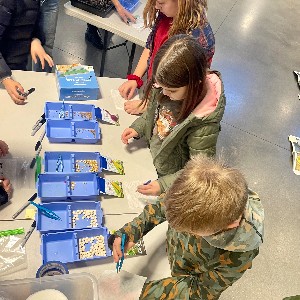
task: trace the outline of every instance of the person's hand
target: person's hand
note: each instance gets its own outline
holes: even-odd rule
[[[142,103],[144,101],[140,100],[129,100],[131,101],[126,101],[124,104],[124,109],[128,114],[132,114],[135,115],[143,113],[147,108],[147,104],[146,102]]]
[[[157,180],[153,181],[152,181],[148,184],[140,185],[137,187],[137,191],[142,194],[145,195],[159,196],[161,193],[160,185],[159,184]]]
[[[138,137],[138,134],[134,129],[130,128],[126,128],[123,132],[121,136],[121,139],[124,144],[128,144],[128,140],[131,138],[136,137]]]
[[[2,181],[2,185],[4,189],[8,195],[9,198],[11,198],[13,190],[12,186],[9,179],[5,178],[1,177],[3,178],[0,178],[3,182]]]
[[[120,94],[124,99],[128,100],[132,99],[133,96],[137,87],[137,81],[135,80],[128,80],[128,81],[123,83],[118,89],[120,93]]]
[[[116,7],[117,12],[123,21],[127,24],[129,24],[129,20],[130,21],[134,23],[136,23],[136,20],[134,16],[128,11],[119,3],[117,4],[115,4],[115,9]]]
[[[11,78],[8,78],[2,81],[2,82],[7,92],[11,98],[16,104],[20,105],[24,105],[25,103],[26,97],[23,96],[18,93],[23,93],[25,92],[23,87],[22,86],[19,82],[17,82]]]
[[[40,59],[42,69],[44,69],[45,65],[45,61],[47,61],[50,67],[53,67],[54,65],[52,58],[46,53],[39,39],[35,38],[34,38],[31,43],[31,57],[35,64],[37,64],[38,60],[39,57],[39,61]]]
[[[9,147],[8,146],[4,141],[0,140],[0,157],[2,157],[8,154]]]
[[[113,244],[113,258],[115,263],[117,263],[122,256],[121,245],[122,240],[121,237],[116,237]],[[135,243],[131,242],[129,242],[125,244],[124,252],[126,253],[127,251],[135,245]]]

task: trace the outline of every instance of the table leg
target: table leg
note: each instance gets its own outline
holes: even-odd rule
[[[104,69],[106,54],[108,46],[108,31],[106,30],[104,30],[104,33],[103,48],[101,61],[100,68],[100,72],[99,76],[102,77],[103,77]]]
[[[136,48],[136,44],[134,42],[132,45],[131,52],[129,58],[129,62],[127,74],[131,74],[132,70],[132,65],[133,61]]]

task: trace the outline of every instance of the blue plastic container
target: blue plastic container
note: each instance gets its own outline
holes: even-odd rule
[[[96,200],[97,196],[101,193],[105,193],[105,179],[99,177],[97,173],[90,173],[56,174],[47,173],[45,174],[39,174],[37,182],[37,193],[40,198],[42,202],[55,202],[63,200],[73,200],[77,201],[86,200]]]
[[[46,135],[50,142],[57,143],[87,143],[85,144],[92,143],[97,143],[100,139],[100,129],[97,121],[82,121],[60,120],[56,120],[48,119],[46,123]]]
[[[80,261],[84,260],[102,259],[112,255],[107,243],[108,231],[106,227],[99,228],[93,229],[88,229],[69,231],[52,233],[42,234],[41,238],[42,242],[41,247],[41,252],[43,259],[43,263],[47,263],[49,261],[59,261],[63,263],[68,263]],[[93,237],[101,235],[104,237],[104,242],[105,246],[106,256],[94,256],[90,258],[80,259],[79,240],[87,237],[89,238]],[[91,243],[87,243],[86,249],[87,251],[91,248]]]
[[[139,3],[139,0],[120,0],[120,4],[127,10],[130,12],[132,12],[136,7]]]
[[[60,102],[46,102],[44,111],[45,113],[45,118],[55,120],[53,119],[62,120],[87,121],[96,120],[95,109],[95,105],[83,104],[62,103]]]
[[[62,220],[55,220],[47,217],[38,210],[37,215],[37,229],[42,233],[57,231],[61,231],[68,230],[89,228],[100,227],[102,226],[102,220],[103,216],[100,204],[100,202],[88,201],[84,201],[80,202],[60,202],[44,203],[40,205],[55,212]],[[84,215],[84,211],[94,211],[97,224],[93,223],[91,218],[86,218]],[[78,216],[78,220],[75,219],[75,216]],[[82,212],[79,215],[78,212]]]
[[[102,164],[103,160],[99,152],[64,152],[60,151],[58,152],[45,152],[44,157],[44,172],[49,173],[58,173],[56,172],[65,173],[71,173],[76,172],[81,173],[96,172],[102,172]],[[105,161],[107,166],[106,159]],[[93,163],[93,165],[90,164]]]

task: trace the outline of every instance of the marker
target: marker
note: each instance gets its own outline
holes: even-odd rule
[[[145,185],[149,185],[147,184],[151,183],[151,180],[148,180],[148,181],[143,184]]]
[[[35,151],[38,151],[39,147],[40,148],[43,138],[45,137],[46,131],[44,131],[41,135],[37,143],[36,142]]]
[[[24,97],[26,97],[35,91],[35,88],[31,88],[26,92],[22,93],[18,88],[17,91],[19,94],[20,95]]]
[[[18,216],[30,205],[30,201],[34,201],[37,197],[37,193],[35,193],[35,195],[34,193],[32,197],[31,195],[31,197],[18,211],[11,217],[14,219]]]
[[[21,247],[24,247],[30,237],[34,230],[36,226],[36,221],[34,221],[31,226],[29,230],[26,234],[23,241],[22,240]]]

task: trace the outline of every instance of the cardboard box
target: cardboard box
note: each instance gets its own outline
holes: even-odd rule
[[[85,100],[97,100],[99,97],[99,86],[92,66],[88,66],[79,64],[73,64],[71,65],[56,65],[56,79],[59,96],[60,100],[80,101]]]

